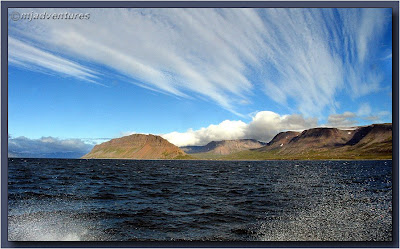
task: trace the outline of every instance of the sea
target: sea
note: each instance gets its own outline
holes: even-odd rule
[[[8,241],[392,241],[392,160],[366,161],[216,161],[178,160],[106,160],[9,158],[8,163]]]

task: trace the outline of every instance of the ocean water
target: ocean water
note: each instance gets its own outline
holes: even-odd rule
[[[110,160],[32,159],[8,159],[8,237],[10,241],[51,241],[55,240],[88,241],[158,241],[181,240],[234,241],[392,241],[392,161],[200,161]]]

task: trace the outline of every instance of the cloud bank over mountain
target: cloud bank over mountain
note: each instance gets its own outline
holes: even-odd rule
[[[190,129],[185,132],[172,132],[165,134],[158,134],[176,146],[205,145],[212,141],[230,140],[239,139],[253,139],[264,142],[269,142],[277,133],[285,131],[301,131],[319,126],[326,127],[349,127],[357,125],[360,118],[379,122],[381,118],[390,114],[383,112],[377,113],[376,116],[369,116],[371,112],[362,112],[358,113],[346,112],[342,114],[334,114],[330,115],[326,124],[320,125],[318,123],[317,118],[306,118],[300,114],[288,115],[282,115],[269,111],[261,111],[253,115],[251,121],[247,123],[240,120],[226,120],[218,124],[213,124],[196,130]],[[51,137],[44,137],[37,139],[30,139],[22,136],[14,138],[9,135],[9,156],[14,157],[42,157],[65,158],[79,158],[87,153],[92,149],[94,145],[110,140],[110,138],[84,139],[62,139]],[[122,132],[118,137],[126,136],[138,133],[136,132]]]
[[[218,124],[212,124],[197,130],[190,129],[185,132],[172,132],[161,136],[177,146],[204,145],[212,141],[239,139],[254,139],[263,142],[269,142],[277,133],[285,131],[302,131],[310,128],[323,127],[346,128],[359,125],[360,120],[368,120],[377,123],[384,123],[381,121],[391,113],[383,111],[378,112],[371,116],[370,106],[362,105],[358,113],[349,112],[345,112],[341,114],[333,114],[329,116],[325,124],[320,124],[317,118],[306,118],[302,115],[298,114],[286,115],[280,115],[271,111],[263,111],[257,112],[248,124],[240,120],[226,120]]]
[[[196,130],[189,130],[182,133],[172,132],[161,136],[177,146],[198,145],[204,145],[212,141],[228,140],[235,139],[254,139],[265,142],[269,142],[277,133],[287,130],[302,130],[317,126],[317,120],[314,118],[305,118],[301,115],[282,115],[269,111],[262,111],[254,115],[251,122],[245,123],[239,120],[237,121],[226,120],[216,125],[210,125],[207,127]]]

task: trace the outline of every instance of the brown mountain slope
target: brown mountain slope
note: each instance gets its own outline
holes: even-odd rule
[[[392,124],[376,124],[364,127],[360,127],[356,130],[354,135],[351,140],[346,143],[346,148],[351,148],[373,154],[379,153],[384,154],[384,153],[388,154],[392,154]]]
[[[107,158],[130,159],[180,159],[188,157],[181,149],[159,136],[138,134],[135,134],[111,140],[95,146],[91,152],[82,157],[86,159],[97,158]]]
[[[281,152],[280,153],[288,154],[289,153],[294,154],[312,150],[330,149],[342,146],[354,135],[354,131],[348,130],[340,130],[336,128],[315,128],[306,130],[289,140],[286,144],[282,144],[281,148],[276,147],[266,146],[267,148],[264,147],[263,150],[266,151],[278,148]]]
[[[286,132],[281,132],[276,135],[268,144],[267,142],[267,146],[260,148],[260,152],[261,151],[269,149],[278,148],[282,147],[286,145],[294,138],[300,135],[301,134],[300,132],[288,131]]]
[[[351,140],[350,140],[345,144],[348,145],[357,145],[355,144],[363,145],[373,143],[379,143],[383,142],[387,140],[387,136],[388,134],[392,135],[392,124],[373,124],[373,125],[362,127],[357,128],[354,135]]]
[[[250,149],[261,148],[266,144],[256,140],[250,139],[238,139],[236,140],[231,140],[213,141],[204,146],[188,146],[180,147],[183,151],[189,154],[206,153],[216,155],[226,155],[237,152]]]
[[[300,133],[290,132],[282,132],[275,136],[267,145],[262,148],[239,152],[222,159],[379,159],[383,158],[388,159],[392,158],[392,124],[374,124],[369,126],[364,126],[346,130],[334,128],[315,128],[304,131]]]

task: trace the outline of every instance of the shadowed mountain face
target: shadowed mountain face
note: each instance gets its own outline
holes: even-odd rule
[[[278,134],[268,143],[266,144],[268,145],[262,148],[278,148],[283,146],[289,143],[293,138],[297,137],[300,133],[301,132],[297,132],[290,131],[286,132],[282,132]]]
[[[127,136],[111,140],[95,146],[91,152],[82,157],[86,159],[97,158],[107,158],[130,159],[176,159],[185,158],[188,156],[181,149],[159,136],[151,135],[136,134]]]
[[[225,159],[367,159],[392,158],[392,124],[375,124],[368,126],[356,127],[352,129],[322,128],[315,128],[299,132],[282,132],[277,135],[265,146],[261,148],[243,152],[236,153]]]
[[[345,144],[348,145],[354,145],[358,144],[360,146],[367,145],[365,144],[380,143],[385,142],[387,139],[388,135],[392,136],[392,124],[378,124],[374,125],[363,127],[358,128],[355,133],[351,140],[350,140]]]
[[[277,148],[280,148],[281,150],[300,151],[308,150],[314,148],[318,149],[325,148],[333,149],[348,146],[367,147],[365,146],[375,144],[378,146],[383,143],[392,141],[392,124],[375,124],[368,126],[358,127],[352,130],[342,130],[335,128],[315,128],[304,131],[300,133],[290,132],[292,131],[281,133],[274,137],[274,139],[264,147],[259,149],[259,151],[266,151]],[[273,146],[280,143],[279,147]]]
[[[284,150],[285,149],[290,148],[298,150],[302,150],[314,148],[324,148],[340,146],[345,144],[354,134],[354,130],[340,130],[336,128],[315,128],[307,130],[300,133],[292,132],[290,131],[281,133],[274,137],[268,145],[259,150],[264,151],[279,148]]]
[[[180,147],[183,151],[189,154],[204,153],[212,154],[217,155],[228,155],[237,152],[245,150],[260,148],[266,144],[256,140],[250,139],[238,139],[236,140],[229,140],[217,141],[213,141],[204,146],[188,146]]]

